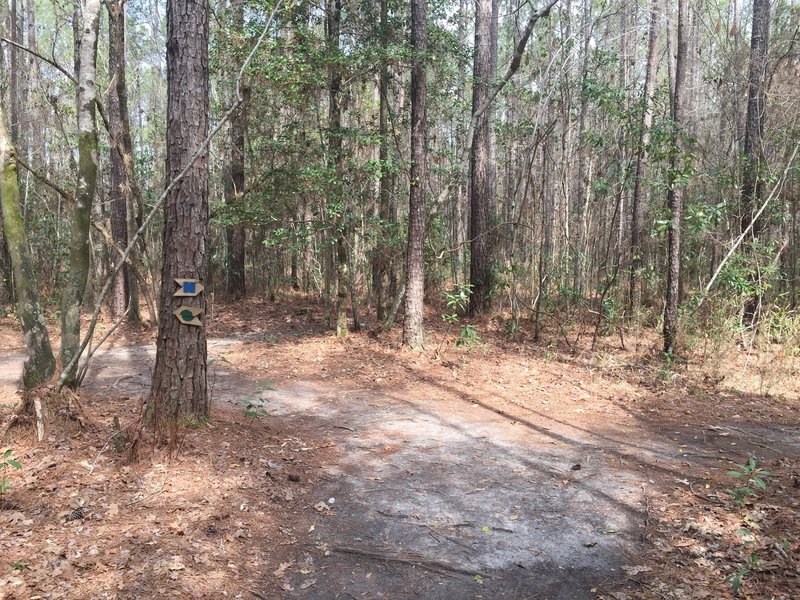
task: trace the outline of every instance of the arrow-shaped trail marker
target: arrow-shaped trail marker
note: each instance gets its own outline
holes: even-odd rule
[[[179,320],[184,325],[202,326],[202,323],[198,317],[203,312],[202,309],[196,307],[180,306],[173,313]]]
[[[179,288],[174,294],[175,297],[194,297],[201,293],[204,289],[204,287],[197,279],[186,279],[176,278],[175,281],[178,284]]]

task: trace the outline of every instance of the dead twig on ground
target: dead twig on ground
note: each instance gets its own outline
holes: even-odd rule
[[[348,547],[338,546],[332,548],[332,551],[342,554],[348,554],[383,561],[394,562],[432,569],[451,572],[471,576],[480,576],[486,579],[486,575],[474,570],[468,569],[440,560],[411,555],[400,555],[391,553]]]

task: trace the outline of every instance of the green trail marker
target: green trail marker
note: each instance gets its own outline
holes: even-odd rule
[[[202,326],[202,323],[198,317],[203,312],[202,309],[196,307],[180,306],[173,313],[179,320],[182,324],[196,326]]]

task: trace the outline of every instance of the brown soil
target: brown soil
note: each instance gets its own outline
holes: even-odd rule
[[[324,313],[312,299],[295,296],[277,305],[253,300],[214,309],[208,322],[215,400],[212,425],[187,432],[179,455],[170,460],[158,450],[129,466],[109,446],[112,416],[132,423],[148,384],[151,352],[141,346],[153,331],[125,331],[108,350],[99,352],[83,400],[94,427],[73,437],[54,436],[40,447],[20,439],[12,445],[24,469],[8,473],[10,487],[0,514],[0,597],[125,598],[567,598],[734,598],[728,576],[743,575],[742,591],[752,598],[794,598],[800,588],[798,478],[800,467],[800,412],[792,357],[768,360],[760,355],[730,354],[734,370],[714,365],[668,370],[649,352],[656,340],[630,336],[623,351],[618,338],[603,338],[591,353],[584,343],[536,345],[525,339],[505,340],[501,323],[489,319],[474,323],[484,342],[473,348],[455,346],[458,331],[446,328],[431,311],[429,348],[420,354],[400,350],[398,333],[371,332],[336,341],[324,328]],[[768,472],[767,487],[738,507],[724,491],[743,484],[726,473],[752,456]],[[8,393],[21,365],[21,344],[11,321],[0,322],[0,384]],[[264,409],[256,419],[242,413],[245,402]],[[83,517],[67,521],[72,512],[83,506]]]

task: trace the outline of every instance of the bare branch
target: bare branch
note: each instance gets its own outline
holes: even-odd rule
[[[76,77],[59,64],[53,59],[48,58],[38,52],[5,37],[1,37],[0,41],[4,42],[24,51],[36,57],[52,66],[68,78],[73,84],[77,85],[78,83]]]
[[[37,179],[49,187],[64,199],[69,202],[74,201],[74,195],[68,192],[57,184],[53,182],[43,174],[39,172],[24,160],[18,156],[16,156],[16,163],[28,171]]]

